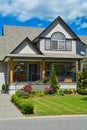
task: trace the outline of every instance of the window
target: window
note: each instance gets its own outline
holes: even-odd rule
[[[24,62],[19,62],[15,64],[14,67],[14,73],[26,74],[27,70],[27,64]]]
[[[65,50],[65,38],[64,34],[61,33],[61,32],[58,32],[54,33],[51,37],[51,49],[55,50],[53,49],[57,50],[55,49],[60,50]]]
[[[58,49],[58,46],[57,41],[51,41],[51,49],[54,50]]]
[[[45,49],[47,50],[51,50],[64,51],[71,51],[72,49],[72,41],[70,40],[66,40],[66,38],[64,34],[60,32],[55,32],[57,33],[53,33],[51,37],[51,38],[45,40]]]
[[[13,78],[14,76],[14,81],[26,81],[27,79],[27,63],[25,62],[15,62],[14,67],[14,74]]]
[[[65,42],[66,41],[63,40],[59,41],[59,50],[65,50]]]

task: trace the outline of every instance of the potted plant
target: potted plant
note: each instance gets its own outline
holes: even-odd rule
[[[43,83],[47,83],[48,79],[47,77],[44,77],[42,80]]]
[[[6,85],[4,84],[2,84],[2,93],[5,93],[6,91]]]

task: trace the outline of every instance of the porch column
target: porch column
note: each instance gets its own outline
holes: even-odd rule
[[[78,81],[80,78],[80,60],[78,60]]]
[[[45,60],[42,60],[42,78],[45,78]]]
[[[80,70],[80,60],[78,60],[78,73]]]
[[[14,63],[12,59],[11,59],[9,63],[10,65],[10,83],[14,82],[13,81],[13,67]]]

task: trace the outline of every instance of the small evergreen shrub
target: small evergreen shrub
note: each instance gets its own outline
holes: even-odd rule
[[[57,94],[57,90],[58,90],[60,86],[59,85],[58,78],[56,76],[55,67],[54,69],[54,64],[52,64],[50,75],[50,87],[53,88],[55,94],[56,92]]]
[[[32,88],[30,84],[26,84],[23,89],[24,92],[32,93]]]
[[[6,90],[6,85],[4,84],[2,84],[2,90]]]
[[[83,62],[83,67],[82,71],[78,73],[78,78],[77,87],[81,87],[82,89],[82,86],[85,90],[87,87],[87,56],[85,56]]]
[[[77,88],[77,93],[81,94],[82,95],[87,95],[87,89],[81,88]]]

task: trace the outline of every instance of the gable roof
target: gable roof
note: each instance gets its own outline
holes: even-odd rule
[[[51,30],[52,30],[52,28],[56,26],[58,23],[62,24],[63,27],[77,40],[81,41],[87,45],[87,36],[80,36],[78,37],[69,27],[61,18],[61,17],[58,16],[46,29],[42,28],[27,27],[17,26],[12,26],[4,25],[3,28],[3,36],[0,36],[0,60],[1,62],[4,58],[4,57],[8,55],[16,49],[14,48],[18,49],[16,48],[21,45],[23,42],[23,41],[27,39],[28,40],[35,42],[35,41],[43,36],[43,34],[45,34]],[[38,48],[35,49],[39,52],[38,53],[42,55],[42,54]],[[37,46],[32,45],[35,47]]]
[[[23,40],[27,37],[32,41],[34,38],[42,32],[43,28],[38,28],[26,27],[12,26],[5,26],[7,25],[3,26],[4,38],[5,39],[6,53],[7,54],[11,53],[19,44],[20,46],[20,42],[21,44]]]
[[[2,35],[0,38],[0,61],[4,59],[3,58],[5,57],[6,48],[4,43],[5,43],[4,37]]]
[[[70,28],[62,19],[59,15],[47,28],[42,31],[40,35],[37,35],[39,36],[35,38],[34,41],[35,41],[40,38],[47,36],[45,35],[48,34],[58,23],[62,24],[63,27],[69,32],[70,32],[71,36],[75,39],[80,41],[80,39]]]
[[[84,44],[85,42],[86,47],[87,45],[87,36],[79,36],[79,37]]]
[[[16,47],[10,54],[15,54],[15,52],[22,44],[23,46],[25,42],[29,42],[27,43],[31,44],[32,48],[35,50],[36,54],[42,54],[42,52],[37,48],[35,44],[33,44],[31,40],[27,37]]]

